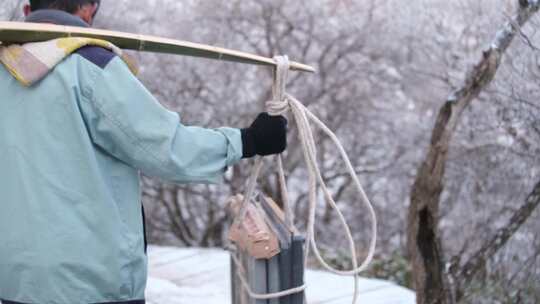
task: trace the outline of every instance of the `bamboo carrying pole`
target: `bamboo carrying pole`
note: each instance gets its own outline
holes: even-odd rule
[[[102,39],[110,42],[123,49],[181,55],[236,62],[250,64],[270,66],[276,66],[274,60],[270,58],[238,51],[196,43],[152,36],[96,29],[66,26],[38,23],[14,22],[0,22],[0,40],[4,43],[23,43],[43,41],[66,37],[84,37]],[[291,62],[291,69],[304,72],[315,72],[314,68],[308,65],[296,62]]]

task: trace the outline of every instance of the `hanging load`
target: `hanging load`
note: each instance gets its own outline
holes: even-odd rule
[[[301,103],[291,95],[287,94],[285,89],[291,64],[286,56],[276,56],[275,60],[277,67],[274,72],[274,81],[272,89],[273,100],[266,102],[266,110],[271,115],[282,115],[291,110],[297,129],[309,177],[307,190],[309,195],[308,219],[306,237],[306,242],[303,253],[303,267],[299,270],[303,273],[306,267],[308,253],[311,247],[318,262],[327,270],[339,275],[352,276],[354,280],[354,294],[352,302],[356,304],[358,293],[358,274],[367,268],[374,256],[377,233],[377,224],[375,212],[343,147],[334,133]],[[351,178],[361,200],[368,211],[371,221],[371,239],[367,255],[364,261],[358,266],[355,241],[344,216],[338,207],[323,178],[317,161],[317,147],[313,134],[312,123],[330,137],[346,167],[347,173]],[[319,189],[323,192],[325,201],[336,211],[348,241],[353,269],[348,271],[342,271],[334,268],[325,261],[319,251],[315,237],[316,212]],[[280,304],[284,303],[299,304],[304,302],[303,294],[307,286],[301,282],[287,286],[287,289],[271,290],[271,285],[276,285],[272,280],[270,275],[272,268],[266,261],[268,267],[260,269],[255,278],[262,276],[267,278],[266,284],[256,281],[247,282],[245,271],[235,271],[248,297],[255,300],[254,304]],[[257,180],[261,173],[264,163],[264,158],[260,157],[255,160],[254,167],[247,183],[245,194],[236,198],[243,197],[241,209],[237,212],[231,229],[237,234],[239,230],[248,236],[251,232],[246,223],[252,220],[246,218],[252,215],[251,210],[264,205],[260,201],[261,194],[256,191]],[[289,200],[282,158],[279,154],[277,158],[277,170],[284,212],[284,225],[294,232],[294,216]],[[243,243],[236,243],[237,249],[232,248],[233,260],[233,270],[245,268],[242,262],[242,257],[247,250]],[[271,210],[257,214],[262,218],[275,216],[276,212]],[[290,302],[288,297],[301,295],[297,301]],[[278,234],[277,228],[273,233]]]

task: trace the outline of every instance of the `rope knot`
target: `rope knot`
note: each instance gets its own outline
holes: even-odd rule
[[[274,70],[274,80],[272,88],[272,100],[267,102],[266,103],[266,109],[269,114],[273,116],[284,115],[289,109],[289,102],[286,95],[286,86],[290,64],[288,56],[275,56],[274,60],[276,63],[276,67]]]

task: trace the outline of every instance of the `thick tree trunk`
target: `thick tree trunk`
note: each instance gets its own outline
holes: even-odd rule
[[[539,0],[519,0],[518,12],[497,34],[489,49],[484,52],[482,57],[467,76],[463,85],[455,93],[451,94],[439,112],[432,134],[428,153],[421,165],[411,192],[411,204],[409,208],[407,237],[409,254],[413,268],[413,274],[417,295],[417,304],[443,304],[455,302],[453,294],[447,281],[444,256],[441,250],[441,244],[438,231],[440,196],[444,188],[443,181],[451,138],[463,112],[492,81],[498,69],[502,56],[508,48],[520,29],[539,8]]]

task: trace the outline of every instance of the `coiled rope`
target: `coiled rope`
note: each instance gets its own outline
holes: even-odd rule
[[[300,102],[285,91],[289,68],[289,61],[287,56],[278,56],[273,58],[277,64],[274,74],[274,81],[272,89],[273,100],[266,103],[266,110],[271,115],[282,115],[290,111],[297,126],[304,156],[308,171],[309,213],[306,236],[309,246],[306,246],[304,262],[307,264],[310,246],[319,263],[327,270],[338,275],[354,277],[354,294],[352,304],[356,303],[358,296],[358,274],[366,269],[374,257],[377,235],[377,221],[375,211],[364,190],[345,150],[335,134]],[[363,262],[358,266],[356,251],[356,245],[349,226],[342,212],[338,207],[323,178],[317,162],[317,148],[310,122],[322,130],[333,142],[346,166],[347,172],[350,176],[356,189],[360,195],[361,200],[368,211],[371,222],[371,237],[368,254]],[[336,212],[348,240],[353,269],[346,271],[342,271],[332,267],[324,259],[319,250],[315,236],[315,230],[317,199],[317,192],[319,187],[323,191],[326,201]],[[255,161],[254,168],[249,178],[245,195],[239,212],[234,224],[240,224],[244,220],[249,202],[253,199],[258,177],[263,166],[263,157],[258,157]],[[289,199],[281,155],[277,155],[279,181],[285,215],[285,222],[289,229],[293,227],[294,218]],[[306,285],[275,293],[263,294],[254,293],[250,288],[246,280],[244,271],[239,271],[238,275],[244,288],[251,298],[263,300],[277,298],[301,292],[306,289]],[[233,260],[238,268],[242,270],[241,263],[233,253]]]

